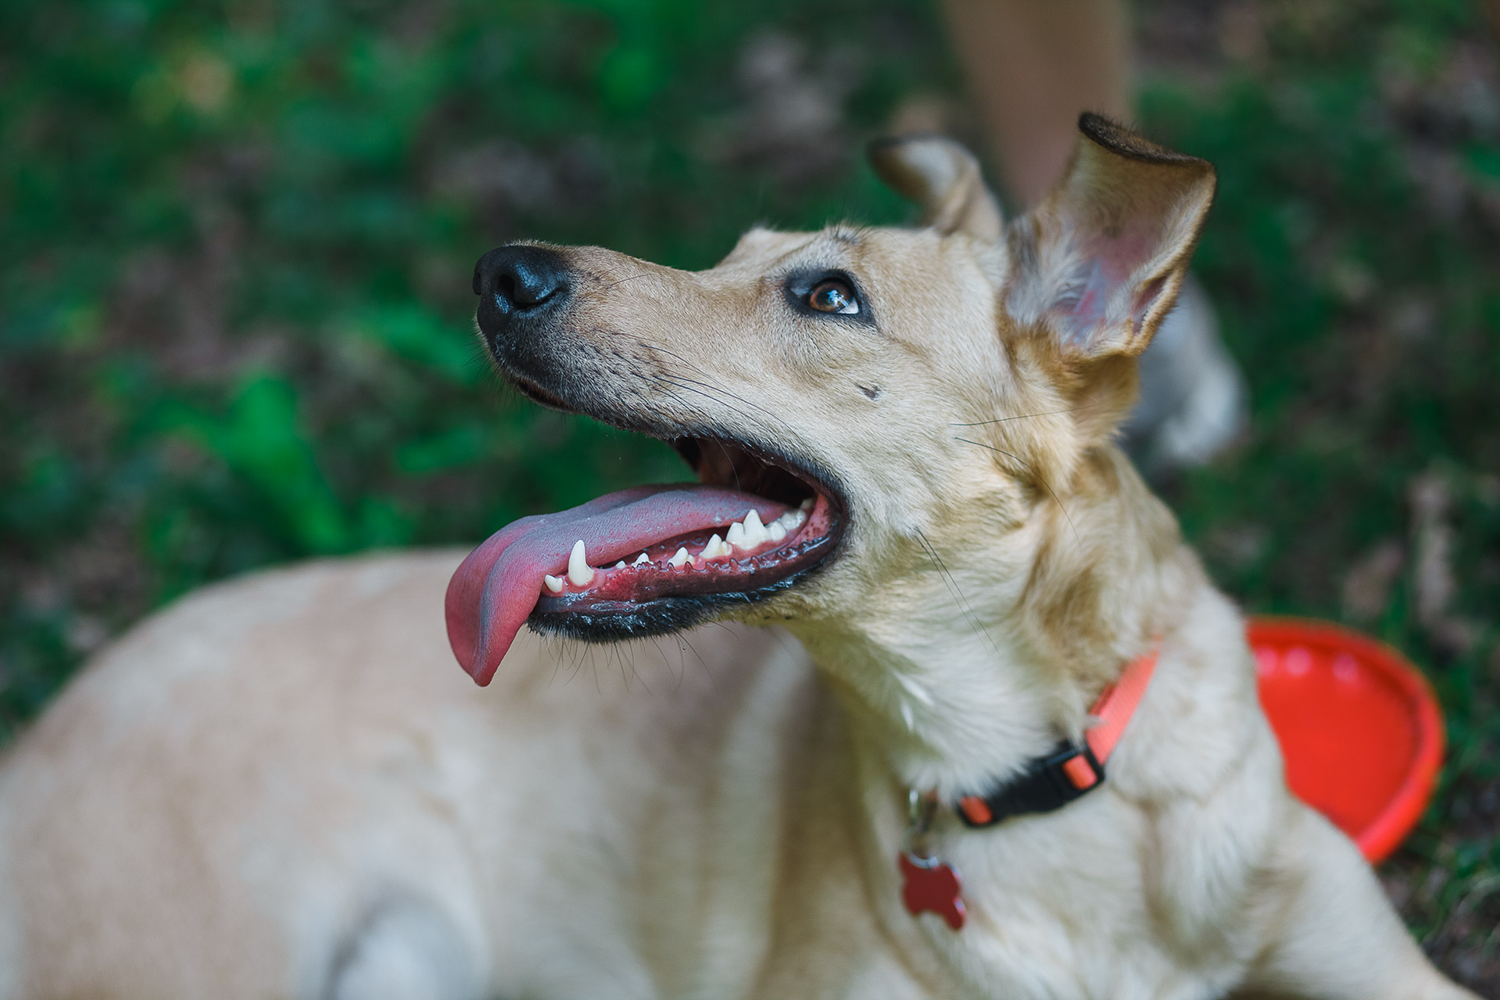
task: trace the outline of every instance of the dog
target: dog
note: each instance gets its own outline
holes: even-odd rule
[[[509,526],[471,553],[383,554],[277,570],[205,589],[148,620],[102,654],[10,751],[0,769],[0,998],[209,998],[766,997],[1461,998],[1410,939],[1352,842],[1288,793],[1276,741],[1260,709],[1241,616],[1207,579],[1176,525],[1113,442],[1136,393],[1136,360],[1173,302],[1216,188],[1212,167],[1088,114],[1067,176],[1036,210],[1007,222],[964,149],[937,137],[879,141],[870,150],[877,173],[923,208],[921,227],[749,232],[717,267],[688,274],[601,249],[515,244],[486,253],[475,271],[479,334],[506,379],[537,402],[671,441],[697,473],[698,484],[639,488]]]

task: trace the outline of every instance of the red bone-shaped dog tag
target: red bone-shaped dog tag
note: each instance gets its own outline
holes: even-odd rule
[[[908,852],[902,852],[898,857],[898,864],[903,877],[902,899],[909,912],[915,916],[923,912],[933,912],[942,918],[952,930],[957,931],[963,927],[966,915],[961,896],[961,885],[957,872],[950,866],[934,858],[921,859]]]

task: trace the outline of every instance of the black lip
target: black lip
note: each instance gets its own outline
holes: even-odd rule
[[[578,413],[582,412],[567,404],[564,400],[548,392],[529,380],[522,377],[511,375],[510,379],[515,388],[523,395],[532,401],[547,408],[566,413]]]
[[[602,643],[664,635],[685,630],[720,616],[724,609],[756,604],[800,584],[825,568],[837,549],[842,533],[842,520],[828,552],[816,564],[766,586],[747,591],[663,597],[621,606],[618,610],[602,608],[586,611],[550,612],[535,609],[527,620],[527,626],[538,633]]]

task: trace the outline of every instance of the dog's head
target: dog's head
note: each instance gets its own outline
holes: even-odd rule
[[[479,332],[503,375],[534,401],[668,440],[697,472],[699,485],[629,490],[570,511],[516,522],[477,550],[455,576],[448,602],[450,635],[461,662],[483,683],[492,674],[520,623],[594,640],[677,630],[712,615],[805,623],[920,616],[923,602],[964,602],[964,585],[983,572],[1001,586],[1034,556],[1039,537],[1067,526],[1069,500],[1134,400],[1135,360],[1174,301],[1215,187],[1210,165],[1163,149],[1087,114],[1080,122],[1083,139],[1064,179],[1039,208],[1006,224],[969,153],[945,139],[921,138],[877,142],[870,155],[882,178],[924,208],[924,226],[914,229],[834,226],[814,234],[751,230],[719,265],[702,272],[681,272],[602,249],[516,244],[486,253],[475,271]]]

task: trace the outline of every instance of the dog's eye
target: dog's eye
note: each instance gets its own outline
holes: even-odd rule
[[[850,286],[842,280],[830,278],[820,282],[811,289],[807,296],[806,303],[812,309],[820,312],[849,315],[857,315],[860,311],[859,302]]]

